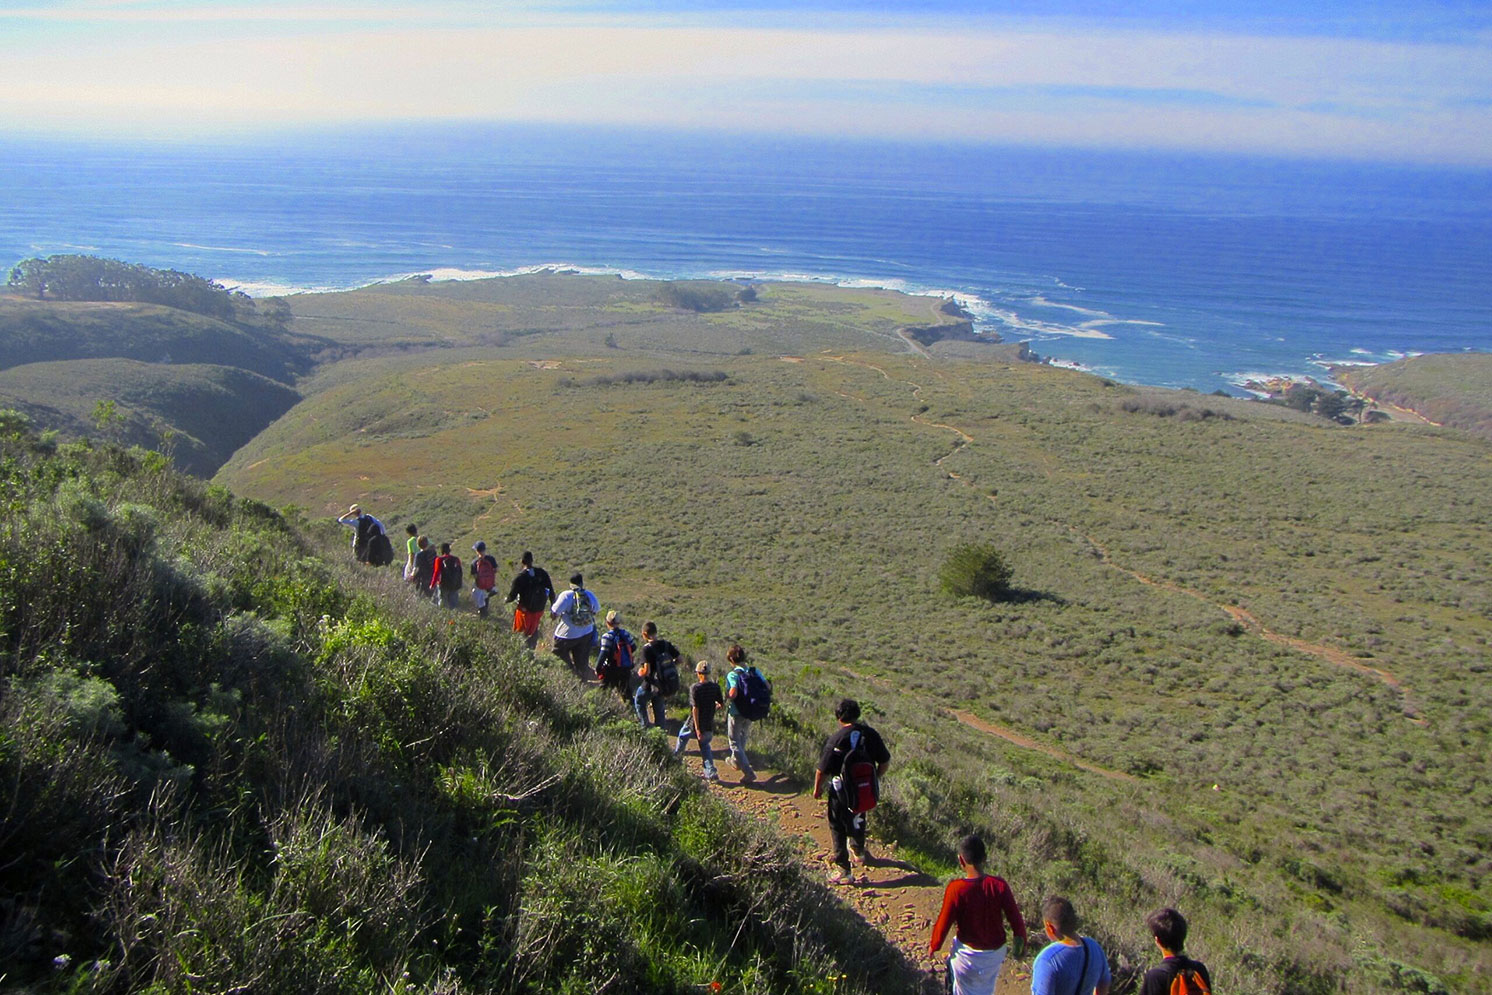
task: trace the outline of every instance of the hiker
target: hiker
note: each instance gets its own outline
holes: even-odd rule
[[[353,504],[345,514],[337,518],[337,522],[353,528],[352,549],[358,562],[376,565],[384,565],[392,560],[392,549],[389,545],[389,559],[381,560],[382,547],[389,544],[382,523],[370,514],[365,514],[359,504]]]
[[[599,609],[599,602],[594,594],[584,589],[582,573],[576,572],[570,578],[568,590],[560,594],[550,607],[550,613],[559,619],[554,630],[552,647],[554,654],[571,665],[578,677],[589,673],[590,652],[595,638],[594,618]]]
[[[545,611],[554,597],[550,577],[543,569],[534,566],[533,555],[530,551],[524,551],[521,556],[522,569],[513,579],[505,603],[516,603],[513,622],[513,632],[522,632],[528,648],[532,651],[538,646],[540,627]]]
[[[633,705],[643,730],[648,727],[648,712],[651,707],[653,725],[661,728],[665,721],[665,699],[679,689],[678,666],[680,655],[673,643],[658,637],[656,623],[647,620],[641,629],[645,644],[642,649],[642,662],[637,671],[641,680],[634,694]]]
[[[1167,907],[1154,912],[1144,920],[1164,958],[1162,964],[1145,972],[1139,995],[1169,995],[1175,991],[1178,995],[1209,995],[1211,988],[1210,973],[1204,964],[1185,956],[1183,949],[1188,930],[1187,921],[1177,909]]]
[[[741,783],[750,784],[757,779],[746,752],[746,744],[752,722],[766,716],[770,701],[770,686],[757,668],[749,665],[746,651],[738,644],[733,644],[727,652],[727,662],[732,666],[727,675],[726,695],[728,702],[727,733],[730,749],[728,761],[741,772]]]
[[[711,749],[716,711],[725,705],[719,684],[710,679],[710,664],[706,661],[700,661],[695,665],[696,681],[689,689],[690,709],[689,716],[681,726],[673,755],[678,758],[683,752],[687,741],[692,735],[698,739],[703,763],[703,778],[708,781],[720,780]]]
[[[1112,979],[1106,955],[1095,939],[1079,936],[1076,912],[1068,900],[1059,896],[1051,896],[1043,903],[1042,914],[1045,933],[1052,942],[1042,949],[1033,963],[1031,991],[1033,995],[1107,995]]]
[[[434,571],[439,554],[426,536],[419,536],[416,542],[417,550],[414,556],[414,571],[410,579],[419,597],[432,598]]]
[[[827,740],[817,765],[812,796],[817,799],[823,796],[826,782],[830,785],[826,807],[826,813],[831,835],[835,868],[830,875],[831,883],[852,883],[851,851],[856,863],[863,867],[869,862],[865,842],[868,809],[874,805],[878,782],[889,766],[890,754],[879,734],[871,727],[858,721],[861,713],[858,701],[843,698],[836,707],[835,716],[840,726]],[[855,785],[848,776],[847,762],[854,767],[869,766],[860,776],[871,780],[868,785]],[[867,789],[872,796],[862,797]],[[852,789],[857,789],[856,796],[852,797]]]
[[[956,995],[992,995],[1007,953],[1005,923],[1009,923],[1013,938],[1010,952],[1016,959],[1023,955],[1027,939],[1027,928],[1010,888],[1003,879],[985,873],[986,847],[979,835],[969,835],[960,840],[956,859],[963,876],[952,881],[946,886],[941,910],[931,935],[929,956],[935,958],[952,928],[956,927],[956,936],[946,963],[950,991]]]
[[[472,599],[479,617],[486,618],[488,613],[488,604],[496,585],[497,560],[486,552],[486,543],[480,540],[471,547],[477,555],[470,567],[470,573],[474,584]]]
[[[418,528],[416,524],[411,523],[406,525],[405,530],[407,535],[406,546],[406,562],[403,568],[403,580],[412,581],[416,574],[415,561],[419,549],[418,540]]]
[[[609,610],[605,617],[606,630],[600,637],[600,649],[596,669],[596,676],[604,686],[616,690],[623,701],[629,701],[636,648],[636,640],[626,629],[621,627],[619,614],[614,610]]]
[[[446,542],[440,545],[440,554],[435,563],[432,579],[432,589],[437,603],[448,609],[459,608],[459,596],[463,581],[462,563],[459,558],[451,553],[450,543]]]

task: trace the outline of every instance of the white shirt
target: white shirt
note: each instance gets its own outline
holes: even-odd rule
[[[554,639],[576,638],[594,632],[594,623],[583,626],[573,625],[571,614],[576,604],[577,590],[572,588],[558,596],[551,608],[551,613],[560,619],[554,631]],[[599,601],[592,592],[585,590],[581,592],[588,599],[593,615],[599,612]]]

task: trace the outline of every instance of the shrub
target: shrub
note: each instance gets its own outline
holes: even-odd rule
[[[972,596],[991,601],[999,600],[1008,594],[1010,582],[1013,572],[1000,551],[991,546],[982,544],[963,544],[954,548],[947,557],[940,572],[940,579],[943,589],[954,596]]]

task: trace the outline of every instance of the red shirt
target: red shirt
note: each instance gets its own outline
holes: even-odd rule
[[[961,878],[950,881],[946,888],[941,912],[933,929],[930,949],[936,951],[942,947],[950,928],[956,924],[958,939],[966,946],[981,950],[994,950],[1006,944],[1004,920],[1008,920],[1015,935],[1024,939],[1027,934],[1025,923],[1011,891],[1004,880],[996,876],[984,875],[978,878]]]

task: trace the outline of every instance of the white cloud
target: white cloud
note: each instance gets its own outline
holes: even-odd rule
[[[396,28],[324,23],[332,16],[387,23],[390,7],[301,9],[294,19],[272,6],[259,11],[276,29],[256,29],[244,13],[231,33],[211,25],[224,8],[197,8],[180,32],[137,26],[57,39],[32,29],[23,43],[0,41],[0,121],[113,122],[138,127],[442,118],[652,124],[868,134],[957,136],[977,140],[1181,147],[1492,163],[1492,48],[1479,41],[1462,45],[1083,30],[998,29],[982,24],[963,30],[784,30],[582,24],[457,28],[413,22]],[[159,19],[158,9],[112,8],[104,13]]]

